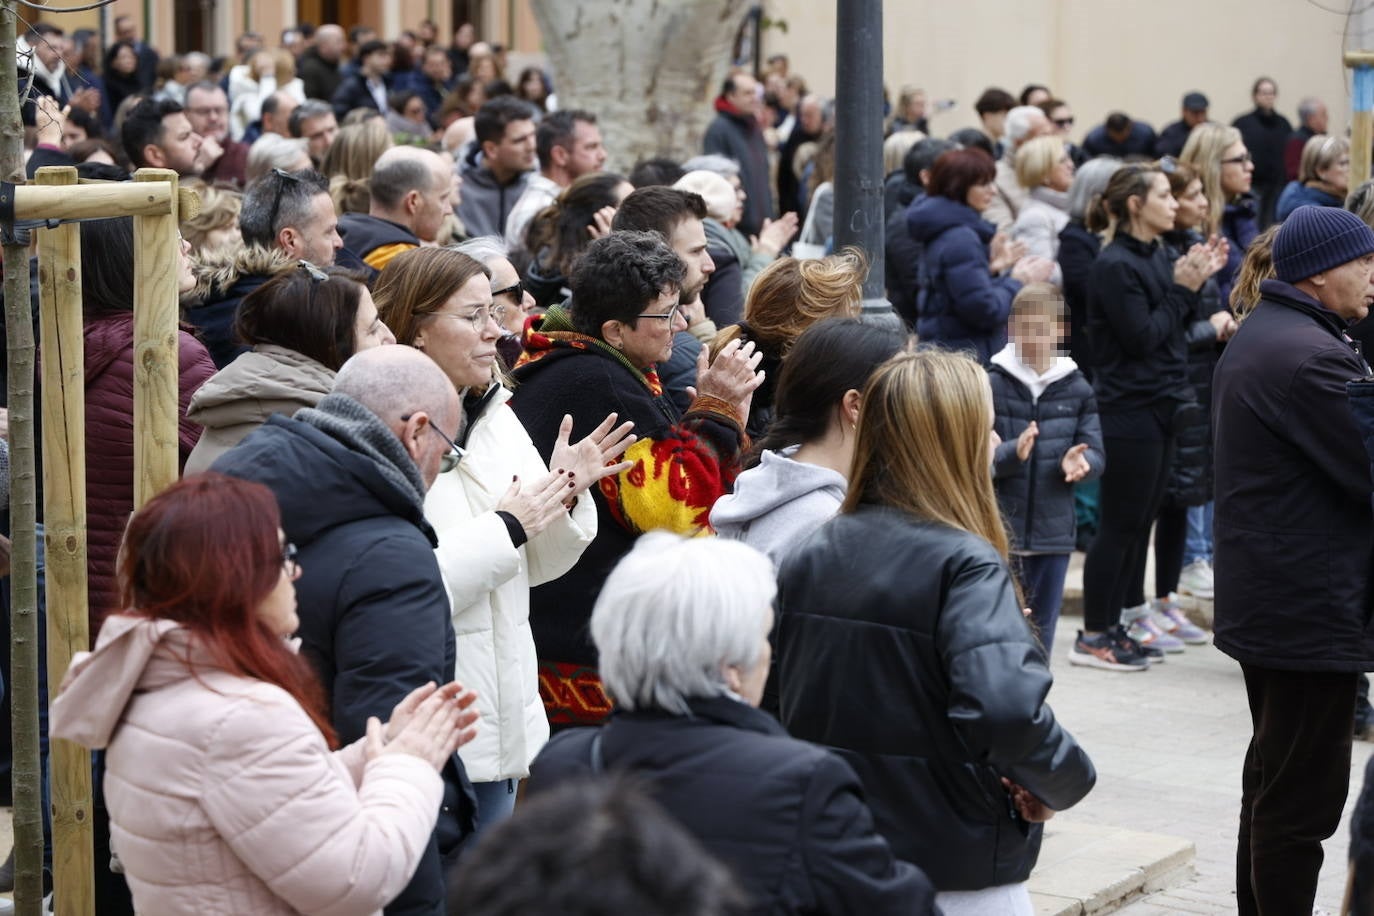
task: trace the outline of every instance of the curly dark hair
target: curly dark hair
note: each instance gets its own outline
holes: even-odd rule
[[[649,232],[618,231],[593,241],[573,266],[571,281],[572,294],[571,315],[573,325],[579,332],[601,339],[603,323],[614,320],[633,325],[645,308],[668,289],[679,290],[685,275],[685,267],[676,253],[658,234]]]

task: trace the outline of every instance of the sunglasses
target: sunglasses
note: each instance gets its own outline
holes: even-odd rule
[[[1075,118],[1071,116],[1064,118],[1058,118],[1052,119],[1052,123],[1061,128],[1069,128],[1073,126],[1075,122]]]
[[[288,182],[302,182],[301,178],[280,168],[273,168],[271,174],[277,177],[278,181],[277,187],[269,213],[268,228],[273,232],[276,228],[275,224],[279,212],[284,192]]]
[[[495,290],[491,293],[494,298],[509,294],[517,304],[522,303],[524,292],[523,283],[518,281],[513,285],[499,290]]]

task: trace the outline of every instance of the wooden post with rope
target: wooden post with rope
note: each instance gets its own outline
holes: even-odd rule
[[[1352,70],[1352,108],[1350,157],[1351,167],[1350,185],[1352,189],[1371,177],[1371,158],[1374,154],[1374,51],[1347,51],[1344,55],[1344,65]]]
[[[14,187],[14,220],[75,220],[133,216],[135,249],[134,354],[135,505],[140,505],[177,478],[178,350],[179,213],[199,211],[199,199],[193,192],[179,191],[175,172],[142,168],[131,182],[79,182],[75,167],[40,168],[35,184]],[[39,250],[44,496],[49,701],[56,694],[73,655],[89,647],[85,466],[84,335],[80,230],[75,221],[37,228]],[[51,788],[55,901],[58,916],[93,916],[95,911],[90,753],[76,744],[54,739],[51,743]]]

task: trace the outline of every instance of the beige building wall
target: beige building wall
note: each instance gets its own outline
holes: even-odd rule
[[[1212,119],[1228,122],[1252,108],[1249,91],[1255,77],[1268,74],[1279,83],[1279,110],[1296,123],[1296,103],[1306,94],[1321,97],[1331,110],[1331,130],[1344,131],[1350,115],[1347,77],[1341,61],[1346,17],[1325,12],[1304,0],[959,0],[952,2],[889,0],[884,5],[884,74],[893,99],[904,84],[925,87],[931,99],[955,99],[959,107],[931,118],[932,129],[939,135],[977,123],[972,105],[985,87],[997,85],[1016,95],[1027,82],[1043,83],[1071,103],[1076,117],[1075,141],[1113,110],[1123,110],[1158,127],[1178,118],[1182,94],[1195,89],[1209,96]],[[787,31],[766,29],[762,41],[764,54],[783,52],[814,88],[828,96],[834,93],[836,0],[765,0],[767,17],[787,22]]]

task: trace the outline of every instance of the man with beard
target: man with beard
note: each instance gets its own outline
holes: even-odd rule
[[[715,325],[706,318],[700,294],[716,266],[707,249],[707,240],[703,221],[708,213],[704,200],[697,194],[661,186],[652,186],[637,190],[626,197],[617,212],[612,225],[614,231],[644,231],[656,233],[669,245],[683,262],[686,273],[681,285],[679,302],[689,327],[674,334],[672,357],[659,366],[659,376],[665,390],[682,411],[692,402],[686,388],[696,385],[696,368],[702,345],[716,335]]]

